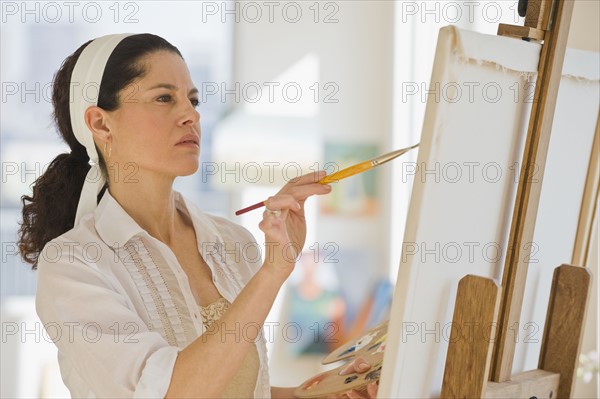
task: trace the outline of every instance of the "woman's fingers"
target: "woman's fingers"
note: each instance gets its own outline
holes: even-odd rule
[[[368,399],[368,397],[363,393],[353,389],[345,393],[350,399]]]
[[[293,185],[302,185],[306,184],[317,183],[327,175],[325,170],[318,171],[299,176],[290,180],[288,184]]]
[[[331,191],[331,186],[318,183],[320,179],[326,176],[325,171],[319,171],[297,177],[297,178],[292,179],[282,188],[281,193],[288,193],[293,192],[297,196],[301,194],[296,190],[299,188],[304,188],[304,197],[306,198],[311,195],[325,194]]]
[[[333,188],[329,185],[323,185],[316,183],[318,184],[302,185],[296,186],[282,190],[283,193],[291,195],[295,198],[300,201],[304,201],[309,197],[313,195],[321,195],[328,194]]]
[[[358,391],[354,389],[346,392],[346,395],[351,399],[377,399],[378,386],[376,382],[374,382],[367,385],[365,390]]]
[[[358,357],[355,359],[340,371],[339,375],[344,375],[356,373],[364,373],[369,370],[371,366],[363,357]],[[361,391],[351,390],[346,392],[347,397],[351,399],[372,399],[376,398],[377,394],[377,389],[378,387],[376,383],[372,383],[367,386],[366,391]]]
[[[351,399],[363,399],[361,395],[356,391],[354,389],[347,392],[346,393],[347,397]]]
[[[372,398],[377,398],[378,386],[377,382],[374,382],[367,385],[367,390],[368,396]]]
[[[259,224],[259,228],[265,233],[265,244],[266,248],[265,263],[283,265],[286,270],[292,268],[304,244],[306,236],[306,224],[303,209],[304,200],[313,195],[326,194],[332,190],[330,185],[322,185],[317,182],[327,174],[323,170],[302,176],[289,182],[274,196],[268,198],[265,202],[265,209],[262,220]]]
[[[301,207],[299,203],[293,195],[287,194],[279,194],[269,198],[265,201],[265,205],[267,210],[274,211],[280,211],[286,209],[297,211],[301,209]]]
[[[293,211],[299,211],[301,208],[300,202],[305,200],[312,195],[320,195],[329,193],[332,189],[330,185],[313,184],[311,185],[301,185],[283,189],[276,195],[268,198],[265,202],[266,209],[274,210],[289,209]]]
[[[371,365],[365,360],[361,357],[358,357],[355,359],[343,369],[342,370],[339,374],[342,375],[350,374],[355,373],[363,373],[370,369]]]

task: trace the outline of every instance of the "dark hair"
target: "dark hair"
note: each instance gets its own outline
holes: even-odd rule
[[[88,155],[84,146],[78,142],[72,130],[69,105],[70,83],[74,67],[82,51],[92,41],[88,41],[66,58],[54,77],[52,99],[54,111],[53,116],[57,128],[63,140],[69,145],[71,152],[58,155],[49,165],[44,173],[34,182],[32,196],[24,195],[20,198],[23,204],[22,214],[23,218],[19,231],[19,249],[22,259],[36,269],[39,255],[46,243],[74,227],[75,216],[82,186],[90,168]],[[120,106],[119,93],[128,85],[147,74],[147,67],[143,62],[145,57],[158,51],[169,51],[182,56],[177,48],[161,37],[150,34],[136,34],[125,38],[118,44],[108,59],[100,85],[98,97],[98,106],[107,111],[113,111]],[[100,167],[104,176],[108,177],[106,165],[100,151],[98,151]],[[98,201],[106,189],[106,185],[98,195]]]

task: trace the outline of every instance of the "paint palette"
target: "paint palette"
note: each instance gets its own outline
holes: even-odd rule
[[[353,389],[360,390],[365,388],[367,384],[380,380],[383,359],[386,342],[388,321],[387,321],[365,332],[360,338],[348,342],[328,355],[321,363],[326,364],[356,357],[361,357],[371,364],[371,368],[363,373],[353,373],[342,375],[338,374],[349,365],[348,363],[326,372],[317,375],[307,380],[295,390],[294,395],[299,398],[316,398],[345,392]]]
[[[384,342],[387,335],[388,321],[386,321],[368,330],[359,338],[348,342],[338,348],[325,357],[322,361],[322,364],[327,364],[350,358],[356,356],[358,352],[368,352],[377,348],[381,342]]]

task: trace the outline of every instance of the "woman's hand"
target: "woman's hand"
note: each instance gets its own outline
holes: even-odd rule
[[[376,399],[378,390],[378,382],[374,382],[367,385],[365,389],[358,391],[353,389],[349,391],[341,393],[328,395],[320,399]],[[340,375],[345,375],[357,373],[361,374],[370,370],[371,366],[367,361],[360,357],[358,357],[344,368],[340,371]],[[274,398],[280,396],[273,396]],[[279,390],[281,388],[275,388]],[[295,395],[294,398],[298,398]]]
[[[265,234],[265,244],[266,248],[265,263],[274,264],[288,272],[292,271],[297,257],[304,246],[306,235],[306,222],[304,210],[304,205],[307,198],[313,195],[328,194],[331,190],[331,186],[318,183],[326,174],[325,170],[304,175],[291,180],[275,195],[265,201],[266,209],[263,214],[263,219],[258,226]]]
[[[357,391],[353,389],[341,395],[341,398],[360,399],[375,399],[377,396],[378,386],[378,382],[374,382],[367,385],[366,390]],[[353,361],[345,368],[340,372],[340,375],[344,375],[356,373],[364,373],[368,371],[372,366],[362,358],[358,357]]]

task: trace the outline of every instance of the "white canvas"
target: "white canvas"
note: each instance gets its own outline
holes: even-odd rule
[[[447,27],[440,30],[430,89],[439,91],[439,96],[429,94],[411,198],[389,330],[389,336],[379,394],[383,398],[421,398],[437,396],[440,391],[458,281],[468,274],[501,279],[523,148],[531,105],[530,101],[540,53],[540,45],[510,38],[479,34]],[[421,173],[424,169],[440,171],[427,174]]]
[[[600,54],[567,48],[554,118],[533,241],[535,250],[530,261],[520,323],[511,327],[517,341],[516,351],[513,366],[513,373],[537,368],[553,272],[558,265],[571,263],[585,183],[600,106]],[[588,265],[593,271],[598,269],[592,265]]]

